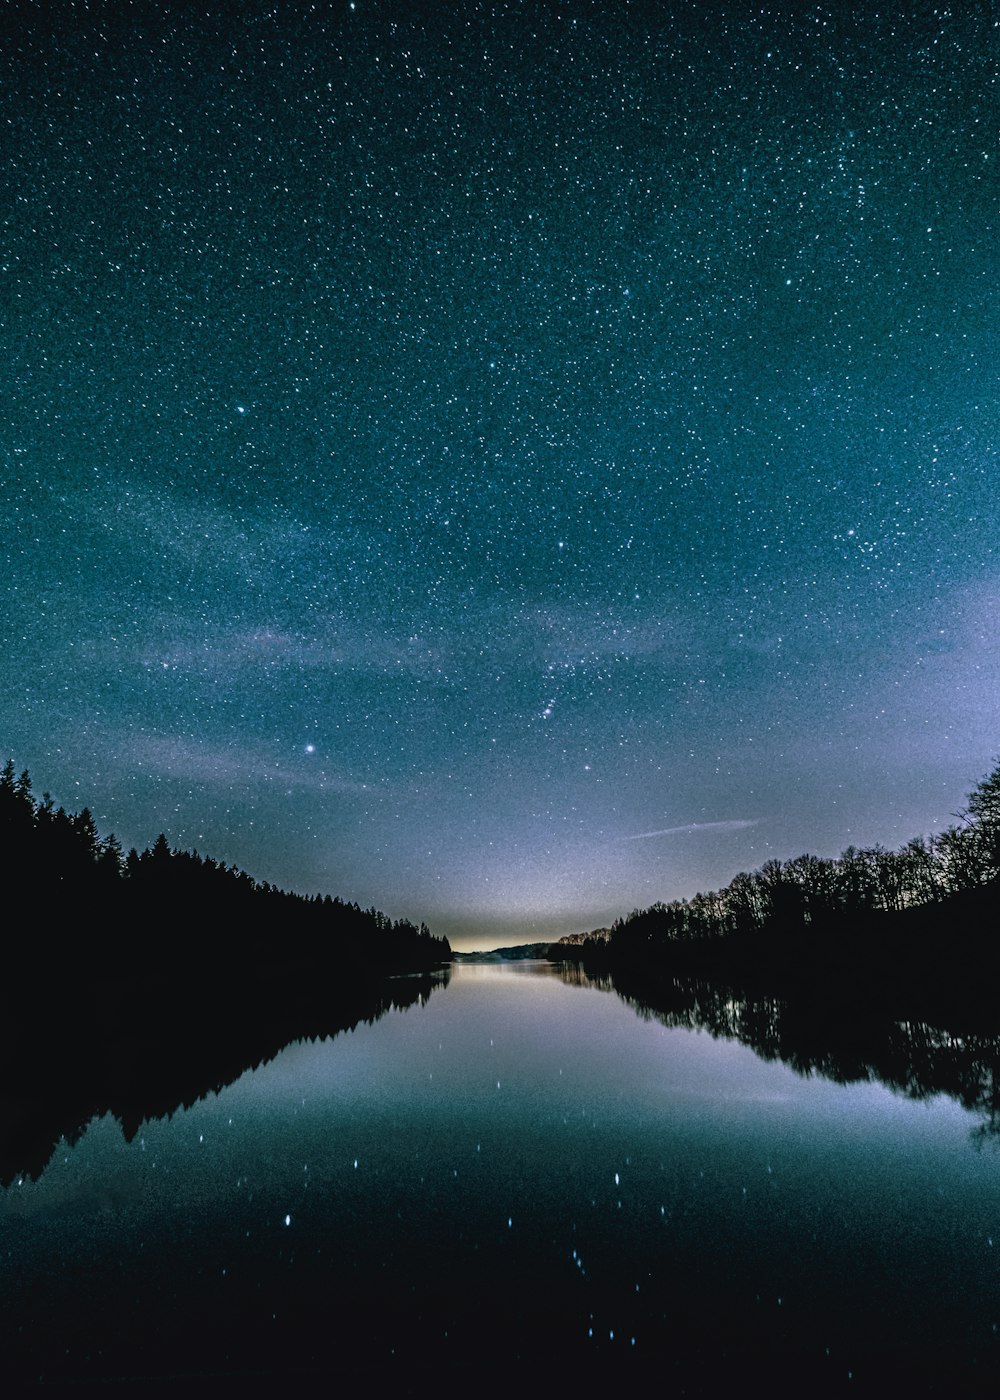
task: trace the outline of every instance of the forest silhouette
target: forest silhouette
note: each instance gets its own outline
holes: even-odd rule
[[[226,1084],[296,1039],[327,1036],[426,998],[448,975],[451,946],[421,925],[332,897],[294,895],[197,852],[173,850],[162,833],[147,850],[125,852],[113,834],[102,840],[87,807],[72,815],[46,795],[36,801],[29,776],[8,761],[0,776],[0,847],[9,890],[19,893],[20,917],[8,923],[0,997],[0,1055],[13,1072],[4,1078],[0,1184],[41,1171],[61,1135],[72,1139],[93,1116],[112,1112],[130,1137],[144,1118],[162,1116]]]
[[[46,794],[36,802],[27,770],[17,777],[11,760],[0,774],[0,849],[26,900],[48,924],[61,919],[69,936],[57,960],[64,971],[89,977],[135,973],[166,978],[229,969],[235,957],[262,970],[272,967],[320,974],[333,968],[389,972],[432,968],[450,960],[450,945],[426,927],[326,895],[302,896],[258,880],[239,869],[198,853],[172,849],[162,832],[148,849],[125,853],[114,834],[101,840],[88,807],[72,815]],[[52,960],[35,937],[12,938],[7,953],[9,970],[24,970]]]
[[[897,850],[849,847],[838,860],[805,854],[787,861],[771,860],[752,873],[740,872],[724,889],[632,911],[605,934],[552,946],[549,957],[582,963],[590,971],[650,987],[668,985],[672,979],[694,979],[776,995],[807,995],[814,1001],[894,1009],[898,1015],[942,1023],[991,1015],[1000,971],[998,909],[1000,902],[1000,763],[973,790],[955,824],[931,837],[916,837]]]
[[[294,895],[197,852],[173,850],[162,833],[147,850],[125,852],[113,835],[101,839],[87,807],[75,815],[32,793],[31,777],[8,762],[0,775],[0,851],[23,913],[8,926],[0,1053],[15,1070],[4,1091],[0,1184],[41,1171],[61,1135],[72,1139],[93,1116],[112,1112],[130,1137],[145,1118],[162,1116],[231,1081],[296,1039],[325,1036],[422,1000],[448,980],[451,946],[426,928],[333,897]],[[742,1040],[763,1056],[836,1079],[876,1079],[914,1097],[944,1091],[981,1115],[983,1137],[1000,1137],[1000,1027],[996,1012],[1000,878],[1000,764],[973,789],[956,825],[930,838],[915,838],[898,850],[848,848],[838,860],[805,855],[737,875],[723,890],[634,911],[600,934],[549,946],[566,979],[615,991],[640,1014]]]

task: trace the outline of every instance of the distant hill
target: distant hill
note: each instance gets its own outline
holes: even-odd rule
[[[494,963],[525,960],[543,960],[548,958],[552,944],[548,942],[541,942],[500,948],[482,952],[452,952],[452,961],[462,963]]]
[[[487,963],[526,960],[541,960],[562,961],[568,954],[559,950],[578,947],[589,940],[593,943],[609,940],[611,929],[601,928],[589,932],[566,935],[555,942],[539,942],[498,948],[491,951],[462,953],[452,952],[452,959],[456,962]]]

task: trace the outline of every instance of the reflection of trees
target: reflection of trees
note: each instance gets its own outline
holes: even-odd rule
[[[35,799],[29,775],[8,762],[0,773],[0,862],[10,894],[38,917],[7,929],[0,999],[0,1058],[9,1068],[0,1097],[0,1181],[42,1166],[59,1135],[73,1133],[95,1113],[114,1112],[126,1127],[170,1111],[233,1079],[295,1038],[330,1034],[426,996],[450,955],[450,946],[425,927],[335,898],[292,894],[196,852],[172,850],[162,833],[148,850],[124,854],[114,835],[102,841],[88,808],[70,815],[47,795]],[[423,974],[415,980],[384,979],[400,972]]]
[[[363,1023],[371,1024],[391,1011],[424,1004],[434,989],[447,985],[451,973],[446,970],[403,977],[341,980],[334,987],[305,983],[291,994],[277,999],[267,984],[234,974],[225,987],[203,988],[193,1007],[189,993],[182,998],[154,983],[109,997],[93,986],[76,997],[56,997],[41,1016],[36,1005],[9,1014],[0,1028],[0,1054],[4,1065],[0,1151],[0,1184],[7,1185],[16,1175],[38,1176],[61,1136],[75,1142],[90,1119],[112,1113],[130,1141],[144,1121],[169,1115],[226,1086],[273,1057],[294,1040],[328,1038]]]
[[[1000,1139],[1000,1013],[994,1016],[992,1027],[954,1032],[923,1020],[894,1018],[886,1009],[857,1003],[849,1007],[816,995],[781,998],[702,981],[681,981],[664,977],[653,982],[641,972],[620,970],[591,977],[580,965],[566,965],[561,972],[566,983],[616,992],[639,1016],[671,1027],[705,1030],[715,1037],[735,1040],[751,1048],[761,1059],[783,1062],[803,1076],[820,1075],[837,1083],[877,1082],[913,1100],[944,1093],[981,1118],[974,1134],[976,1140]]]
[[[914,838],[900,850],[848,848],[837,861],[808,856],[769,861],[754,873],[740,873],[720,892],[637,911],[615,924],[610,938],[558,951],[579,958],[587,973],[618,992],[641,1014],[656,1015],[667,1024],[697,1026],[742,1041],[764,1058],[783,1060],[802,1074],[819,1074],[840,1082],[877,1081],[914,1099],[943,1092],[980,1117],[979,1139],[1000,1136],[1000,1019],[994,1002],[1000,962],[995,915],[1000,892],[1000,765],[974,789],[959,824],[930,839]]]

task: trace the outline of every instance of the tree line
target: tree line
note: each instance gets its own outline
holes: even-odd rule
[[[786,861],[772,859],[753,872],[741,872],[724,888],[634,911],[615,922],[607,939],[586,939],[579,950],[558,949],[558,955],[576,957],[593,966],[666,958],[679,972],[744,971],[765,964],[835,962],[838,949],[856,953],[861,941],[868,953],[877,953],[879,937],[888,951],[896,940],[941,928],[946,910],[966,926],[958,933],[980,938],[991,918],[995,925],[997,896],[1000,891],[1000,763],[973,790],[955,823],[934,836],[913,838],[898,850],[848,847],[838,859],[805,854]]]
[[[8,762],[0,774],[0,869],[5,877],[8,915],[0,942],[4,974],[0,981],[0,1060],[7,1066],[10,1094],[0,1156],[0,1185],[18,1174],[41,1171],[61,1133],[72,1139],[91,1116],[113,1111],[130,1135],[144,1118],[165,1114],[230,1080],[296,1038],[329,1035],[423,1000],[447,979],[451,947],[426,927],[336,898],[292,894],[213,858],[171,848],[163,833],[145,850],[125,850],[113,834],[102,838],[88,808],[72,814],[46,794],[36,800],[29,775]]]
[[[327,895],[302,896],[256,879],[240,869],[196,852],[172,849],[162,832],[147,849],[125,851],[113,833],[101,839],[89,808],[70,814],[46,793],[36,800],[27,769],[19,775],[10,759],[0,774],[0,848],[10,887],[17,887],[45,925],[73,931],[59,960],[64,968],[115,975],[159,973],[183,963],[186,972],[219,968],[239,958],[264,972],[270,966],[332,969],[338,964],[384,970],[421,970],[450,960],[450,944],[421,925]],[[7,966],[34,958],[38,938],[26,938],[8,937]]]

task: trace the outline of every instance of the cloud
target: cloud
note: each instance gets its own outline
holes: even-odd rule
[[[557,665],[577,665],[598,664],[607,660],[631,660],[673,662],[690,653],[698,638],[698,619],[689,606],[676,598],[669,606],[662,603],[652,615],[643,608],[620,608],[546,607],[527,614],[523,619],[524,641],[532,646],[538,657]]]
[[[370,792],[374,786],[322,768],[311,758],[295,766],[283,761],[262,747],[231,747],[201,743],[179,736],[140,734],[122,746],[122,751],[140,769],[149,770],[161,776],[227,786],[257,782],[302,791],[353,793]]]
[[[344,670],[378,673],[423,673],[442,669],[448,658],[440,644],[417,635],[402,636],[364,632],[339,621],[323,620],[308,634],[266,625],[239,627],[205,625],[197,639],[183,638],[145,647],[140,658],[146,667],[225,674],[246,670],[264,671],[283,668]]]
[[[739,831],[755,827],[759,824],[759,819],[735,819],[715,822],[695,822],[622,837],[620,839],[624,841],[636,841],[680,834],[699,833],[726,833]]]

